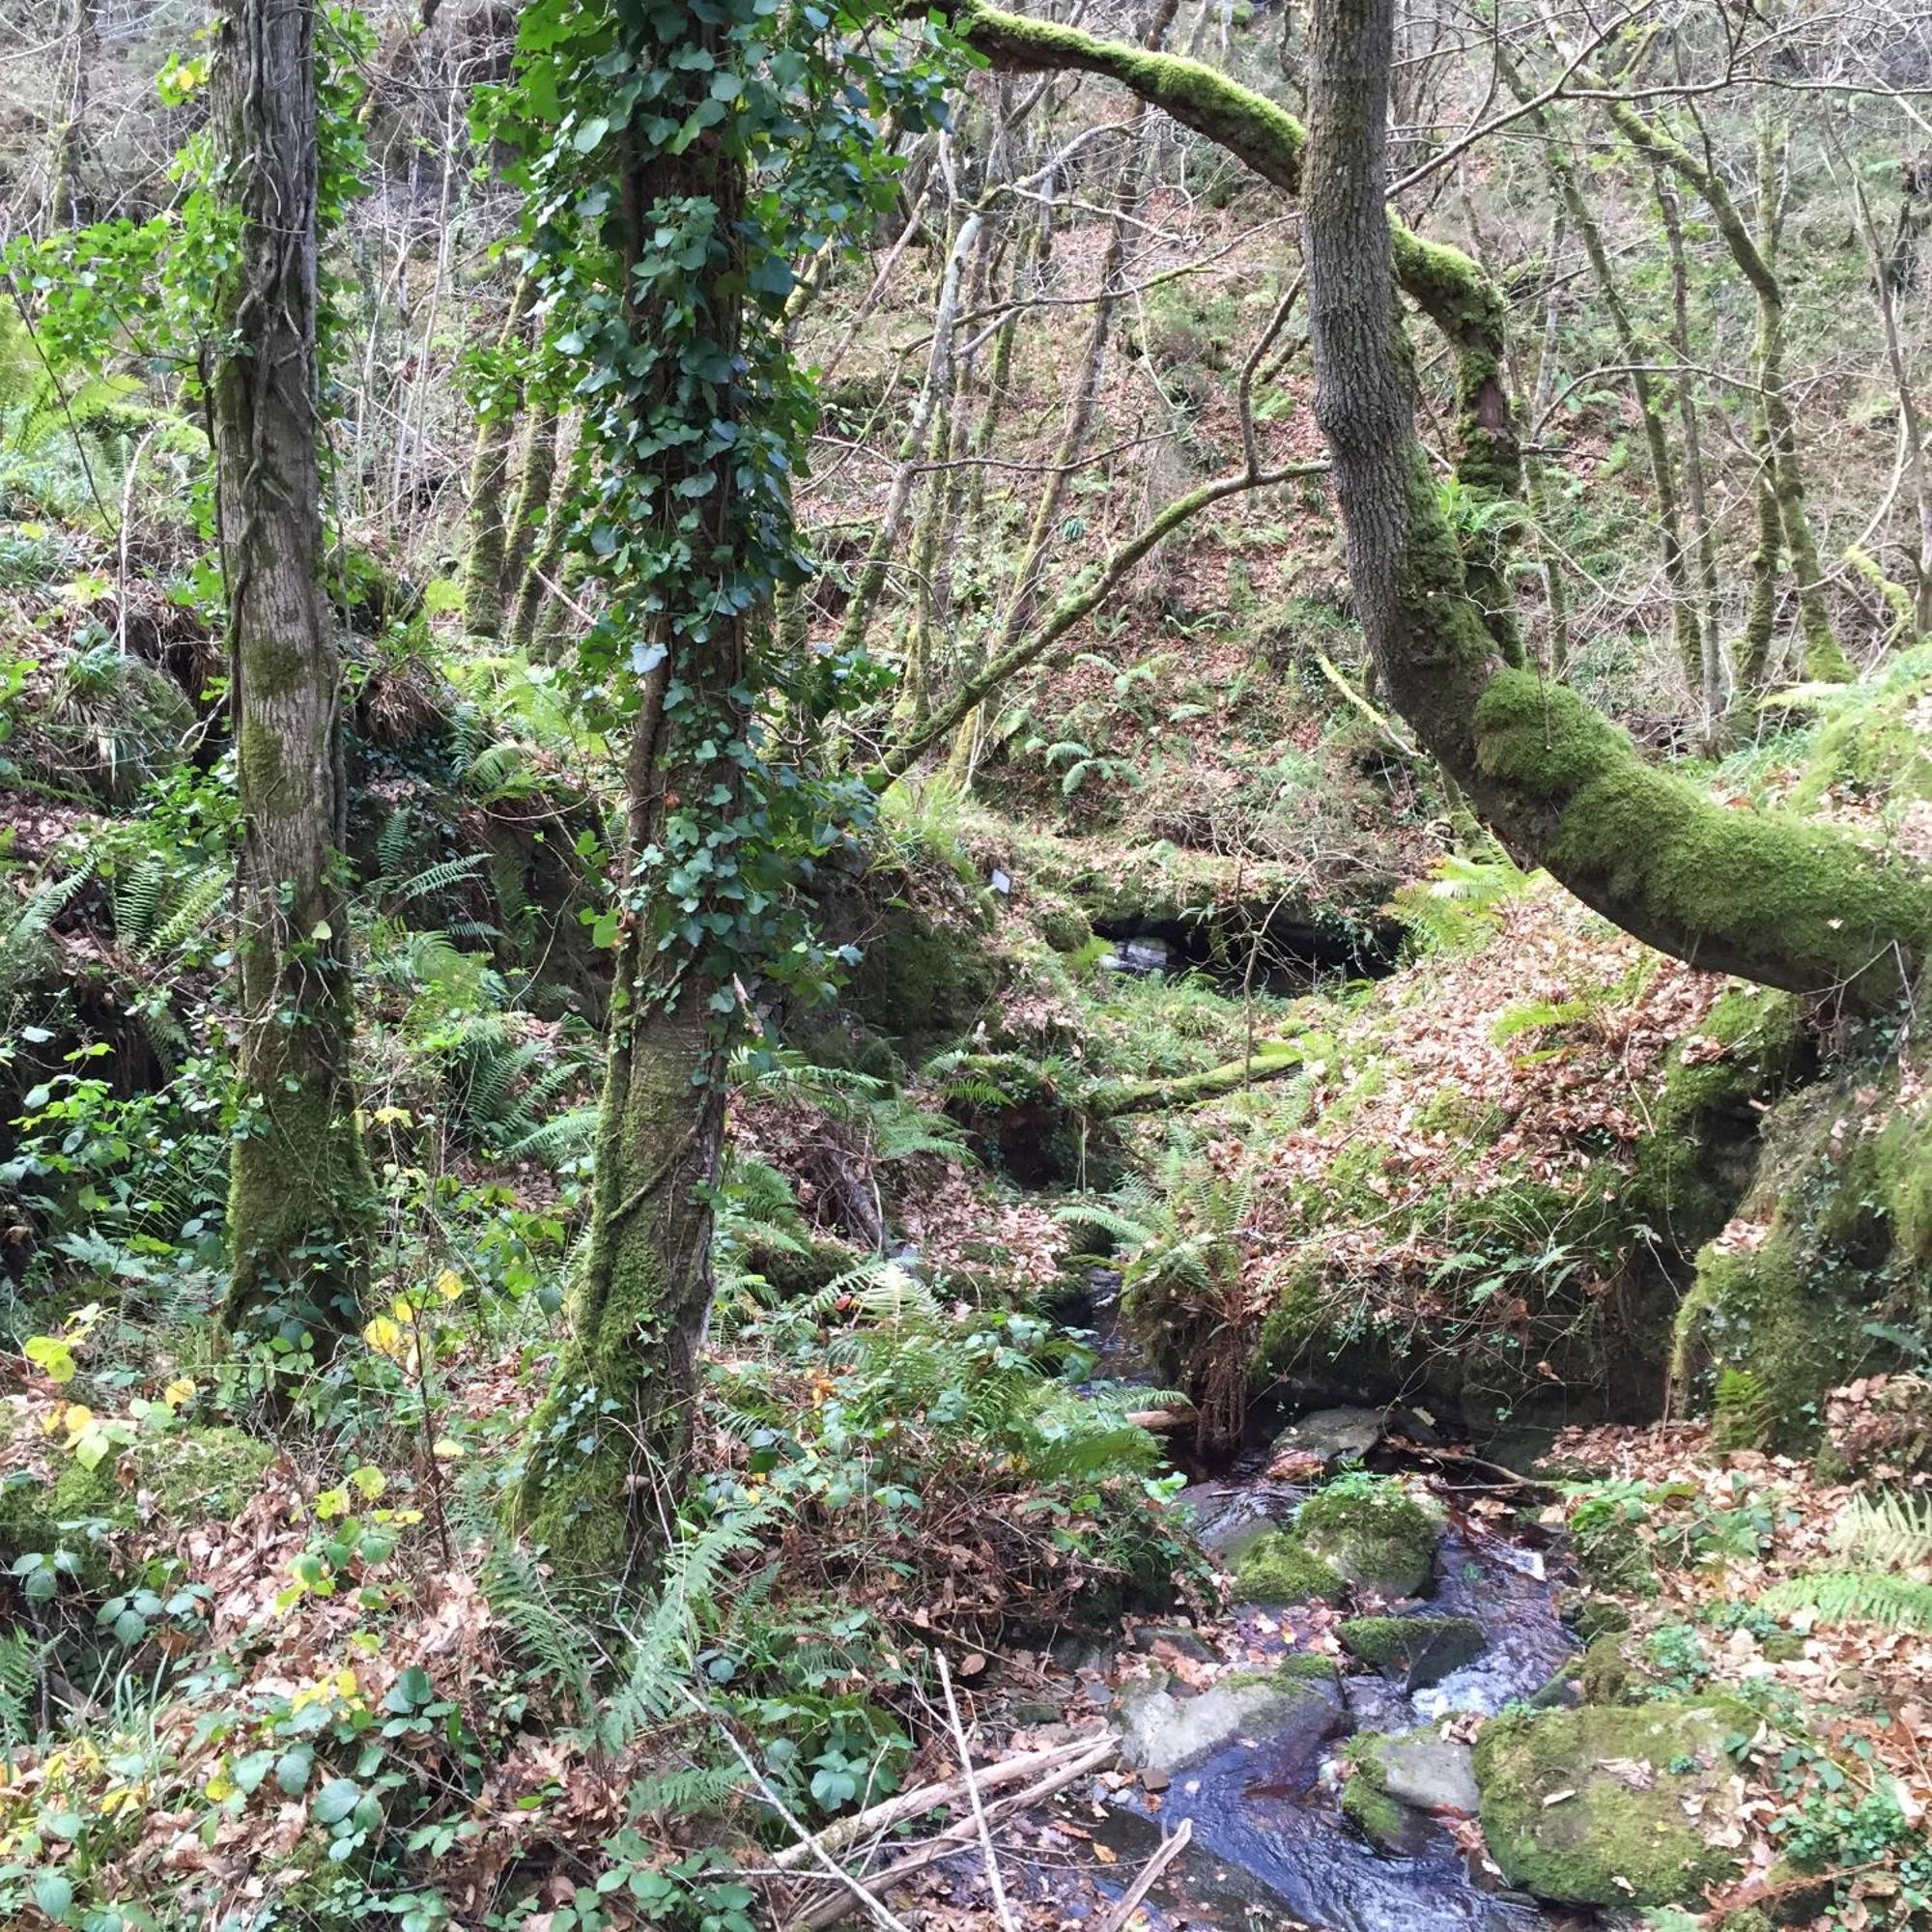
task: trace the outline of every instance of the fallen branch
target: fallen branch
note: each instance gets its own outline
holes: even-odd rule
[[[863,1838],[880,1836],[904,1823],[939,1809],[951,1808],[967,1792],[964,1776],[932,1782],[894,1796],[860,1813],[835,1822],[819,1833],[811,1844],[793,1844],[779,1852],[770,1862],[779,1869],[794,1869],[811,1861],[819,1852],[833,1853]],[[1091,1734],[980,1767],[975,1772],[981,1793],[1001,1788],[1049,1771],[1091,1749],[1107,1733]]]
[[[1148,1861],[1137,1879],[1101,1926],[1098,1932],[1122,1932],[1159,1876],[1189,1843],[1192,1833],[1192,1819],[1183,1819],[1175,1833],[1164,1840]]]
[[[970,1745],[958,1708],[951,1669],[944,1652],[935,1648],[933,1655],[940,1678],[950,1721],[960,1754],[973,1821],[980,1840],[985,1870],[994,1907],[1004,1932],[1017,1932],[1001,1876],[996,1849],[970,1756]]]
[[[1154,1433],[1191,1428],[1198,1422],[1198,1412],[1190,1406],[1182,1408],[1153,1408],[1129,1411],[1123,1417],[1125,1424]]]
[[[1118,1753],[1120,1739],[1110,1732],[1098,1735],[1083,1752],[1034,1784],[988,1808],[988,1823],[997,1822],[1054,1795],[1077,1779],[1098,1770]],[[871,1876],[869,1883],[878,1893],[934,1863],[955,1855],[973,1841],[978,1828],[972,1820],[957,1823]],[[785,1923],[784,1932],[821,1932],[850,1909],[844,1895],[830,1891],[798,1912]],[[841,1873],[841,1881],[850,1889],[858,1884]]]
[[[1305,1057],[1299,1040],[1260,1041],[1254,1055],[1198,1073],[1171,1079],[1103,1083],[1093,1090],[1085,1104],[1088,1112],[1096,1118],[1107,1119],[1129,1113],[1179,1108],[1218,1098],[1255,1083],[1275,1079],[1301,1068]]]

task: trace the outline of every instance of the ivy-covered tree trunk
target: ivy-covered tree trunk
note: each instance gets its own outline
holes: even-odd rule
[[[212,387],[242,838],[237,879],[240,1117],[233,1150],[230,1222],[234,1270],[225,1313],[232,1326],[328,1335],[356,1321],[374,1197],[356,1121],[352,1070],[352,991],[342,850],[347,799],[339,717],[339,664],[323,579],[317,317],[317,207],[320,178],[314,6],[291,0],[222,0],[217,15],[212,119],[225,163],[223,185],[240,219],[240,256],[224,298],[225,354],[213,370]]]
[[[604,425],[606,513],[689,563],[691,576],[666,572],[650,601],[664,607],[619,675],[639,674],[626,773],[627,869],[635,882],[618,946],[588,1244],[571,1312],[572,1333],[532,1428],[532,1455],[511,1515],[562,1571],[626,1579],[647,1573],[666,1541],[688,1464],[711,1294],[711,1194],[720,1167],[733,1004],[729,982],[710,964],[705,938],[664,929],[660,859],[675,843],[668,821],[699,801],[720,809],[738,794],[749,720],[745,690],[749,627],[769,612],[732,608],[736,428],[748,420],[741,356],[745,165],[714,128],[674,156],[624,140],[619,167],[628,343],[654,346],[636,384]],[[695,272],[670,279],[646,273],[646,255],[663,262],[666,232],[693,232],[704,234]],[[690,304],[708,354],[682,352],[667,308]],[[654,449],[647,482],[625,470],[625,446]]]
[[[1449,525],[1413,425],[1413,374],[1391,277],[1444,334],[1456,362],[1458,479],[1478,497],[1519,496],[1521,460],[1501,374],[1505,303],[1468,257],[1414,236],[1384,208],[1389,0],[1327,0],[1316,13],[1318,54],[1310,97],[1319,112],[1319,143],[1284,109],[1199,63],[1101,40],[1079,30],[975,4],[953,9],[955,29],[996,65],[1034,71],[1071,68],[1115,78],[1234,153],[1289,194],[1307,194],[1303,230],[1321,420],[1350,537],[1350,569],[1364,632],[1389,699],[1503,842],[1636,937],[1690,962],[1784,987],[1877,1008],[1906,993],[1932,948],[1932,881],[1893,866],[1840,834],[1791,817],[1721,808],[1689,782],[1645,764],[1626,736],[1571,691],[1524,668],[1499,558],[1485,546],[1465,554]]]

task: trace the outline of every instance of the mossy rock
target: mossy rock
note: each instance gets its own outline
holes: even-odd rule
[[[104,1585],[114,1573],[102,1541],[108,1535],[134,1526],[133,1499],[118,1481],[114,1460],[108,1458],[91,1470],[70,1460],[51,1483],[18,1473],[0,1485],[0,1570],[9,1570],[17,1559],[32,1552],[64,1558],[62,1567],[91,1589]]]
[[[1686,1811],[1688,1802],[1714,1836],[1736,1829],[1743,1787],[1723,1747],[1741,1714],[1716,1701],[1518,1713],[1492,1719],[1482,1730],[1474,1756],[1484,1833],[1491,1854],[1509,1882],[1555,1903],[1629,1907],[1698,1903],[1708,1889],[1736,1876],[1735,1853],[1706,1838]]]
[[[1708,1245],[1697,1256],[1695,1278],[1678,1313],[1672,1371],[1680,1385],[1710,1368],[1722,1400],[1721,1429],[1727,1439],[1763,1434],[1774,1447],[1790,1450],[1815,1446],[1825,1392],[1858,1377],[1912,1365],[1887,1334],[1921,1330],[1932,1316],[1932,1108],[1921,1097],[1932,1056],[1921,1046],[1908,1080],[1898,1069],[1866,1063],[1847,1067],[1831,1086],[1801,1091],[1778,1104],[1765,1120],[1758,1168],[1739,1218],[1759,1230],[1753,1238]]]
[[[1311,1497],[1296,1516],[1293,1534],[1303,1550],[1342,1577],[1353,1590],[1389,1600],[1422,1595],[1431,1577],[1442,1528],[1437,1514],[1395,1486],[1379,1484],[1371,1489],[1339,1484]]]
[[[1248,1546],[1236,1561],[1233,1596],[1236,1602],[1271,1606],[1312,1603],[1339,1603],[1348,1588],[1342,1576],[1311,1552],[1293,1534],[1271,1531]]]
[[[1592,1704],[1621,1704],[1627,1699],[1631,1685],[1632,1669],[1624,1651],[1621,1634],[1606,1631],[1594,1637],[1588,1644],[1577,1668],[1577,1677],[1584,1702]]]
[[[1577,1567],[1587,1580],[1601,1591],[1650,1598],[1658,1593],[1654,1549],[1640,1534],[1637,1520],[1615,1505],[1579,1518],[1572,1526],[1573,1548]]]
[[[1627,1607],[1612,1597],[1590,1594],[1565,1608],[1566,1619],[1578,1637],[1587,1646],[1604,1634],[1627,1632],[1631,1626],[1631,1614]]]
[[[133,1457],[139,1487],[152,1494],[156,1511],[168,1524],[179,1527],[235,1515],[262,1488],[264,1476],[279,1455],[275,1446],[230,1425],[200,1425],[177,1430],[140,1442]]]
[[[1375,1780],[1365,1761],[1356,1764],[1342,1793],[1341,1807],[1344,1815],[1379,1852],[1399,1857],[1411,1849],[1420,1825],[1415,1813],[1387,1794]]]
[[[1473,1619],[1460,1616],[1420,1616],[1416,1617],[1365,1617],[1347,1620],[1336,1626],[1335,1635],[1351,1656],[1404,1684],[1410,1690],[1428,1688],[1473,1661],[1488,1645],[1481,1624]]]

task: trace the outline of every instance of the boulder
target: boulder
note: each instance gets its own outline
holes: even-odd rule
[[[1697,1903],[1709,1889],[1736,1876],[1743,1784],[1724,1749],[1727,1733],[1753,1728],[1751,1715],[1718,1699],[1513,1713],[1490,1720],[1477,1742],[1473,1759],[1482,1826],[1492,1856],[1510,1883],[1556,1903],[1633,1908]]]
[[[1184,1490],[1177,1499],[1187,1513],[1192,1533],[1203,1550],[1221,1567],[1231,1567],[1253,1546],[1291,1521],[1301,1499],[1299,1492],[1262,1485],[1235,1488],[1224,1484],[1203,1483]]]
[[[1235,1565],[1235,1601],[1272,1607],[1318,1602],[1335,1604],[1346,1594],[1346,1585],[1339,1574],[1305,1548],[1295,1537],[1278,1532],[1266,1534],[1247,1547]]]
[[[1317,1493],[1303,1505],[1294,1522],[1294,1537],[1303,1549],[1343,1578],[1352,1589],[1389,1600],[1421,1595],[1431,1578],[1442,1527],[1438,1515],[1393,1483],[1349,1480]]]
[[[1473,1768],[1472,1747],[1443,1738],[1431,1728],[1371,1740],[1383,1790],[1398,1802],[1424,1812],[1475,1816],[1480,1803]]]
[[[1349,1746],[1350,1777],[1343,1794],[1343,1811],[1379,1851],[1406,1856],[1417,1850],[1421,1830],[1417,1813],[1474,1815],[1479,1802],[1468,1747],[1446,1741],[1431,1729],[1403,1734],[1363,1736]]]
[[[1293,1668],[1274,1673],[1232,1676],[1192,1696],[1177,1696],[1164,1683],[1123,1698],[1119,1718],[1125,1760],[1149,1776],[1164,1779],[1244,1738],[1275,1740],[1289,1732],[1311,1750],[1339,1728],[1342,1714],[1331,1681]]]
[[[1364,1459],[1381,1439],[1386,1427],[1386,1411],[1375,1408],[1342,1406],[1317,1410],[1291,1423],[1275,1437],[1270,1458],[1310,1457],[1331,1469],[1347,1462]]]
[[[1349,1653],[1413,1690],[1430,1687],[1474,1660],[1488,1646],[1484,1631],[1475,1619],[1458,1616],[1416,1616],[1408,1617],[1362,1617],[1338,1623],[1335,1634]]]

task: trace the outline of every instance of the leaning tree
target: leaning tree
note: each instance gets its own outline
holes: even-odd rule
[[[1685,780],[1647,764],[1625,734],[1566,686],[1539,675],[1526,661],[1496,532],[1506,519],[1450,520],[1414,427],[1415,379],[1398,289],[1444,337],[1456,371],[1456,477],[1469,499],[1496,503],[1520,497],[1522,462],[1504,378],[1505,299],[1466,254],[1418,237],[1386,206],[1386,155],[1392,0],[1321,0],[1315,12],[1309,131],[1281,106],[1201,63],[975,3],[948,10],[954,31],[996,68],[1024,72],[1080,71],[1110,78],[1224,148],[1302,205],[1317,417],[1329,447],[1357,611],[1383,691],[1503,843],[1637,938],[1694,964],[1871,1009],[1906,994],[1932,946],[1932,882],[1833,830],[1786,815],[1725,808]]]

